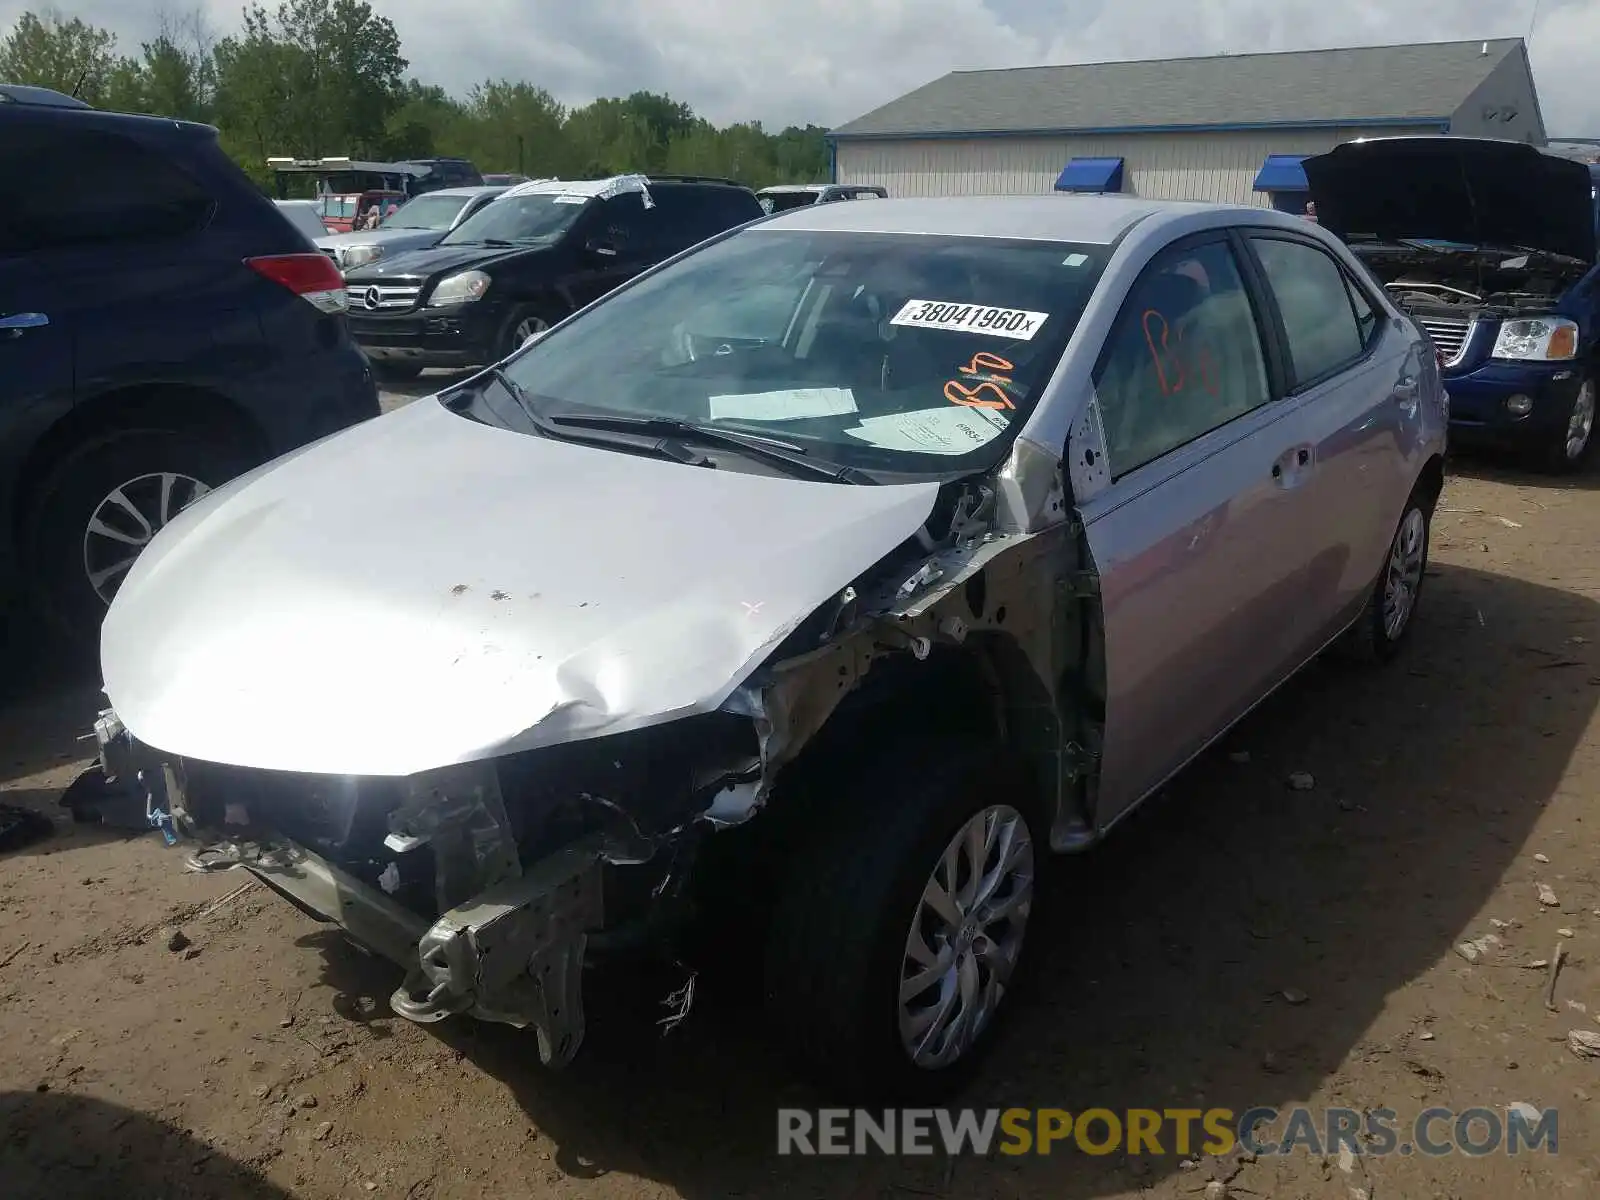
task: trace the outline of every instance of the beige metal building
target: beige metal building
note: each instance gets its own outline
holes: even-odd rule
[[[1150,61],[954,72],[830,132],[834,181],[885,185],[891,196],[1116,191],[1151,197],[1268,205],[1301,212],[1307,195],[1300,160],[1357,137],[1444,133],[1513,139],[1543,146],[1547,136],[1523,39],[1504,39]]]

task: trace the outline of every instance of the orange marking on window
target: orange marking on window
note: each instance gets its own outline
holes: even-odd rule
[[[1008,375],[993,374],[983,378],[985,372],[1010,372],[1015,366],[1009,361],[991,353],[979,351],[965,366],[958,369],[959,373],[983,377],[976,385],[970,386],[954,379],[945,382],[943,391],[947,400],[954,404],[998,410],[1008,410],[1016,408],[1001,385],[1013,383]]]

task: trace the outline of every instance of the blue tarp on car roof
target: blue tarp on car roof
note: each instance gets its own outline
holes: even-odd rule
[[[1062,171],[1054,186],[1055,190],[1079,193],[1095,193],[1118,192],[1122,191],[1124,159],[1118,158],[1072,158]]]
[[[1305,192],[1309,190],[1308,182],[1302,165],[1306,155],[1268,155],[1254,181],[1254,190],[1258,192]]]

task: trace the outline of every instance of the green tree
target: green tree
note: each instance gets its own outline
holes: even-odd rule
[[[108,31],[88,24],[76,17],[69,18],[50,7],[38,13],[24,12],[6,37],[0,41],[0,81],[39,86],[78,96],[91,104],[100,105],[122,62],[116,53],[116,37]]]
[[[443,88],[411,79],[403,85],[398,105],[388,119],[384,153],[391,158],[419,158],[452,153],[452,148],[463,140],[467,123],[467,116],[463,105],[447,94]]]
[[[199,11],[159,16],[156,34],[132,57],[122,56],[112,33],[50,8],[22,14],[0,41],[0,79],[75,92],[96,106],[216,123],[225,149],[259,182],[271,181],[265,160],[273,155],[399,158],[458,155],[470,158],[484,171],[513,171],[570,178],[637,171],[727,176],[756,187],[778,182],[817,182],[826,178],[828,160],[823,127],[793,126],[771,135],[756,122],[717,127],[666,94],[638,91],[626,97],[603,97],[570,112],[533,80],[488,79],[459,99],[437,86],[403,76],[408,66],[394,25],[363,0],[281,0],[271,9],[251,0],[236,32],[218,42]]]
[[[256,3],[244,11],[242,32],[221,42],[216,50],[218,113],[258,155],[287,154],[313,157],[336,154],[374,155],[382,152],[389,136],[388,121],[404,101],[402,77],[407,65],[393,23],[362,0],[284,0],[272,13]]]
[[[567,111],[545,90],[525,81],[501,80],[490,80],[473,88],[466,103],[467,126],[458,152],[472,159],[482,171],[518,171],[537,176],[570,174],[575,165],[565,127]]]

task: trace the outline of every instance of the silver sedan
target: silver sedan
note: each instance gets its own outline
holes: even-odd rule
[[[420,1022],[461,1014],[533,1027],[545,1062],[569,1062],[584,1038],[583,966],[625,944],[654,944],[681,959],[680,929],[728,920],[757,948],[775,1029],[805,1064],[861,1091],[925,1097],[955,1085],[981,1060],[1039,942],[1039,882],[1059,854],[1085,850],[1310,659],[1334,644],[1381,663],[1398,652],[1415,620],[1444,462],[1447,403],[1433,346],[1342,244],[1312,223],[1266,210],[1103,197],[915,199],[806,207],[730,231],[650,270],[468,381],[271,463],[207,495],[165,528],[133,568],[103,623],[102,775],[145,787],[176,833],[205,839],[196,866],[239,864],[408,969],[393,1009]]]

